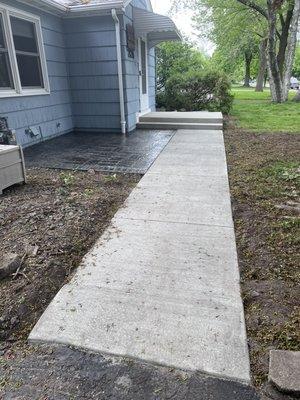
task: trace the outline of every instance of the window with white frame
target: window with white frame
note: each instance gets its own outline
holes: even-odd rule
[[[41,26],[39,18],[33,15],[5,6],[0,3],[0,97],[20,96],[46,94],[50,93],[46,61],[43,44]]]

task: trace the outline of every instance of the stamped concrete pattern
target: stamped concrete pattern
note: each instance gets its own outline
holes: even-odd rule
[[[127,135],[122,135],[117,133],[91,132],[73,132],[32,146],[24,150],[25,161],[27,167],[44,167],[48,168],[86,171],[91,169],[98,171],[112,173],[133,173],[144,174],[148,169],[172,137],[174,131],[164,131],[156,130],[146,131],[141,129]]]
[[[240,294],[239,275],[231,210],[225,151],[222,131],[191,131],[179,130],[172,139],[129,197],[124,207],[117,212],[110,226],[95,246],[85,258],[72,281],[59,292],[29,336],[32,341],[63,343],[103,353],[125,356],[192,371],[201,371],[217,376],[245,382],[250,382],[249,361],[242,302]]]

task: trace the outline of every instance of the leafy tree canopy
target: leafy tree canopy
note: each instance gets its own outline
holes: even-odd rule
[[[207,66],[208,62],[207,58],[199,51],[193,48],[191,44],[186,41],[181,42],[167,42],[160,44],[157,48],[157,74],[158,80],[157,85],[158,91],[164,89],[168,79],[177,74],[183,74],[192,70],[198,71],[202,70]]]

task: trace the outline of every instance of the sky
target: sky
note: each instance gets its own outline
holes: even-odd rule
[[[210,55],[211,55],[213,51],[213,47],[212,43],[210,43],[202,39],[197,37],[197,31],[193,28],[193,24],[192,20],[193,12],[188,10],[184,10],[184,11],[172,16],[172,18],[181,32],[186,36],[190,38],[196,45],[196,47]],[[171,7],[172,0],[151,0],[154,12],[165,15],[168,15],[169,11]]]

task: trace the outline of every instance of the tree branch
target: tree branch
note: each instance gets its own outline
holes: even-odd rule
[[[282,12],[280,12],[279,17],[280,17],[281,27],[283,28],[285,24],[285,22]]]
[[[267,11],[252,0],[237,0],[237,1],[246,6],[261,14],[264,18],[268,19],[268,15]]]

